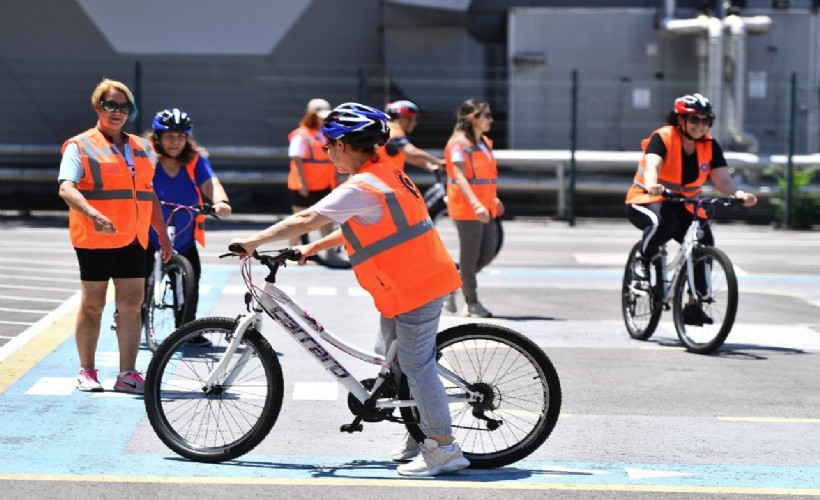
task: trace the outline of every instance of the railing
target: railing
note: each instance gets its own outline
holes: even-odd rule
[[[567,150],[496,150],[495,154],[501,171],[499,178],[499,191],[517,193],[555,192],[557,198],[556,207],[558,217],[566,216],[571,159],[571,152]],[[287,147],[211,147],[206,149],[220,179],[227,185],[285,185],[287,177]],[[605,151],[579,151],[574,155],[577,168],[575,186],[578,193],[605,194],[624,193],[641,156],[641,152]],[[60,155],[60,146],[46,145],[16,145],[0,144],[0,182],[49,183],[56,182],[56,170]],[[727,152],[725,156],[730,166],[734,168],[740,184],[757,192],[765,198],[772,187],[761,181],[762,170],[771,165],[786,167],[789,158],[785,155],[761,155]],[[793,156],[793,163],[796,169],[820,164],[820,154]],[[411,172],[420,184],[433,183],[433,176],[417,171]],[[441,151],[429,150],[440,158]]]

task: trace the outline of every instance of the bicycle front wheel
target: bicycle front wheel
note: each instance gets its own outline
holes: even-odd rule
[[[674,286],[674,296],[673,313],[675,326],[679,339],[688,351],[701,354],[710,354],[721,347],[732,329],[738,305],[738,287],[736,275],[729,259],[723,251],[713,247],[701,247],[693,250],[694,280],[696,290],[689,290],[689,273],[686,266],[682,269]]]
[[[477,403],[450,403],[453,436],[473,468],[492,468],[501,467],[523,459],[532,453],[548,438],[558,420],[562,398],[559,377],[549,358],[534,342],[510,329],[490,324],[464,324],[440,332],[437,337],[438,363],[467,383],[469,389],[481,393],[484,399]],[[416,408],[401,408],[401,413],[409,432],[419,441],[425,437],[419,426]],[[406,377],[402,374],[399,397],[408,400],[411,396]],[[449,396],[464,394],[449,381],[441,379]]]
[[[637,259],[640,243],[636,243],[630,251],[624,271],[622,283],[622,312],[626,328],[631,338],[639,340],[646,340],[650,338],[657,328],[662,311],[662,306],[657,289],[661,286],[662,274],[660,259],[654,259],[650,265],[650,277],[642,277],[636,274]]]
[[[274,425],[280,411],[283,398],[283,375],[276,354],[267,341],[260,333],[252,329],[246,331],[241,344],[229,360],[226,370],[209,391],[204,389],[206,380],[224,355],[236,325],[235,319],[212,317],[196,320],[183,326],[162,343],[150,363],[146,374],[144,398],[148,418],[156,434],[171,450],[190,460],[201,462],[216,463],[234,459],[248,452],[262,442]],[[188,341],[200,334],[211,342],[209,346],[200,347],[191,345]]]
[[[159,345],[176,329],[194,318],[196,311],[194,310],[195,296],[198,293],[195,272],[192,265],[184,256],[176,254],[162,267],[159,282],[155,282],[153,274],[146,280],[146,289],[143,310],[143,320],[146,344],[152,352],[156,352]]]

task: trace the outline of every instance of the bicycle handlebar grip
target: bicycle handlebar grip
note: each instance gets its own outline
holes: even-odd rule
[[[238,244],[233,243],[229,245],[228,250],[233,253],[238,254],[247,254],[246,250],[240,245]]]

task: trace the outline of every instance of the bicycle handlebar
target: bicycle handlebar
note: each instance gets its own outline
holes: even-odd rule
[[[172,208],[172,213],[170,219],[172,219],[174,214],[175,213],[180,210],[186,210],[195,214],[196,215],[202,214],[211,216],[218,220],[220,219],[213,205],[209,203],[205,203],[197,205],[186,205],[163,201],[160,202],[162,206]]]
[[[724,197],[697,197],[699,196],[688,197],[682,194],[666,189],[665,188],[662,197],[669,201],[674,202],[694,204],[698,206],[707,205],[738,206],[743,205],[743,200],[734,196]]]

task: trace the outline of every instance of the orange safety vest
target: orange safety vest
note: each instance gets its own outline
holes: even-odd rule
[[[399,149],[393,157],[387,153],[386,145],[378,147],[377,152],[382,162],[387,165],[403,171],[405,170],[406,157],[406,153],[404,152],[404,148]],[[388,122],[388,126],[390,127],[390,138],[405,135],[403,131],[401,130],[399,125],[393,122]]]
[[[200,157],[199,153],[196,153],[193,159],[184,167],[187,173],[192,182],[198,196],[198,203],[200,206],[203,202],[202,194],[199,187],[197,184],[195,174],[195,169]],[[205,214],[198,214],[195,219],[194,224],[194,238],[204,249],[205,245],[205,232],[204,228],[205,222]]]
[[[92,220],[73,209],[69,208],[69,226],[73,247],[87,249],[108,249],[125,247],[137,240],[143,248],[147,248],[153,205],[154,194],[152,183],[155,167],[155,156],[148,141],[135,135],[126,134],[134,160],[134,172],[133,177],[123,157],[117,153],[102,133],[95,127],[66,141],[63,145],[62,152],[72,143],[78,146],[84,173],[77,186],[89,204],[109,218],[118,232],[114,234],[105,234],[96,231]]]
[[[304,177],[309,191],[320,191],[328,188],[333,189],[338,185],[336,169],[325,152],[321,148],[325,145],[323,141],[316,137],[315,133],[306,127],[301,126],[287,135],[290,142],[296,135],[300,135],[306,142],[308,146],[307,152],[308,156],[302,159]],[[287,185],[288,189],[296,191],[300,189],[301,183],[295,160],[291,160]]]
[[[664,196],[658,195],[651,195],[645,192],[645,182],[644,175],[646,162],[645,157],[645,152],[652,135],[659,134],[666,148],[666,154],[660,166],[658,174],[658,182],[664,185],[667,189],[689,197],[694,196],[701,192],[701,187],[706,181],[711,171],[712,151],[712,138],[708,134],[704,135],[702,140],[696,141],[696,151],[698,162],[698,176],[693,182],[683,185],[681,181],[683,166],[681,138],[679,128],[672,126],[664,126],[654,131],[649,138],[642,140],[641,145],[644,154],[641,159],[632,184],[627,192],[625,204],[645,204],[662,201]],[[695,210],[688,204],[687,208],[691,213]]]
[[[383,207],[383,215],[381,221],[371,225],[360,224],[351,218],[341,226],[348,254],[359,284],[373,297],[376,307],[384,317],[390,318],[420,307],[434,299],[458,289],[462,283],[455,264],[442,242],[427,211],[422,194],[405,173],[379,162],[369,163],[347,181],[353,183],[378,196]]]
[[[490,158],[482,151],[472,147],[465,137],[450,139],[445,148],[446,169],[448,174],[447,197],[448,214],[451,219],[458,220],[478,220],[473,206],[455,182],[455,167],[451,159],[451,148],[461,148],[465,161],[465,176],[473,192],[481,203],[489,211],[492,218],[497,216],[496,200],[497,196],[497,163],[492,151],[492,141],[486,137],[481,137],[490,153]]]

